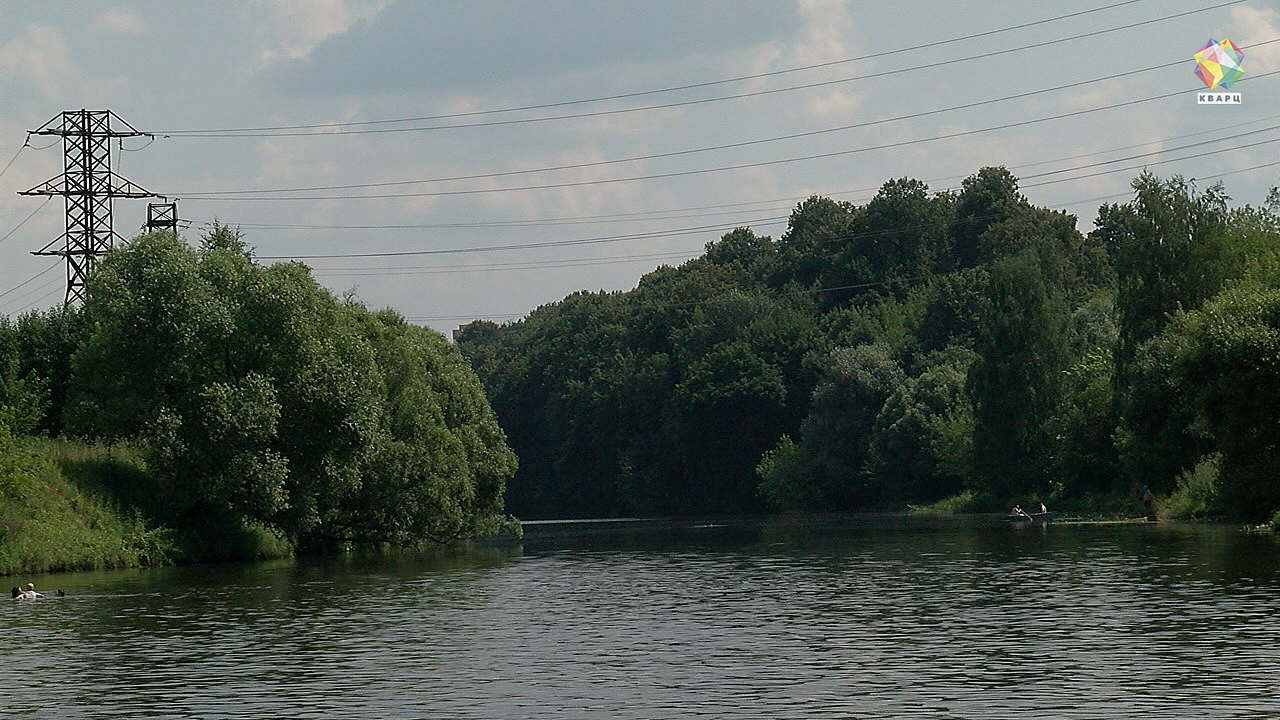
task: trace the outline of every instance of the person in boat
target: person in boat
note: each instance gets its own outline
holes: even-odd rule
[[[1017,516],[1026,517],[1030,518],[1030,515],[1021,508],[1020,505],[1015,505],[1011,511],[1011,515]]]
[[[1047,513],[1048,511],[1047,507],[1044,502],[1040,502],[1039,505],[1039,512],[1042,513]]]

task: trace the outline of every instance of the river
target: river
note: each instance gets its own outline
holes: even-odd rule
[[[990,518],[879,517],[528,524],[522,543],[255,564],[34,577],[39,590],[65,589],[67,597],[8,604],[0,614],[0,705],[8,714],[68,718],[371,718],[990,718],[1032,714],[1059,718],[1186,717],[1257,717],[1280,712],[1275,693],[1280,666],[1280,538],[1223,527],[1179,524],[1071,524],[1013,528]]]

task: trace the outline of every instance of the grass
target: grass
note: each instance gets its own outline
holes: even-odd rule
[[[123,504],[102,489],[101,483],[114,475],[145,474],[137,460],[110,448],[72,448],[71,444],[38,439],[0,437],[0,575],[130,567],[171,563],[178,554],[168,529],[148,522],[140,510]],[[95,455],[99,457],[94,472],[67,473],[65,461],[74,453],[86,460]]]
[[[140,453],[124,445],[92,445],[74,441],[11,437],[0,434],[0,575],[8,575],[166,565],[175,563],[267,559],[292,556],[294,549],[286,539],[266,527],[218,517],[179,518],[166,501],[171,495],[147,470]]]
[[[1051,496],[1043,499],[1050,509],[1079,518],[1133,518],[1142,514],[1141,502],[1125,493],[1103,493],[1062,498]],[[957,495],[948,497],[926,505],[910,506],[913,513],[942,515],[1005,512],[1016,502],[1026,508],[1034,508],[1041,498],[1030,496],[1024,500],[1013,500],[1003,501],[998,498],[976,494],[969,490]]]

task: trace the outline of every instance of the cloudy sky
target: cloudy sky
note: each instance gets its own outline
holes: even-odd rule
[[[1221,178],[1236,203],[1260,204],[1280,176],[1280,2],[1256,0],[1075,0],[1059,2],[898,0],[285,0],[205,1],[0,0],[0,284],[0,315],[50,307],[63,300],[66,273],[60,258],[31,255],[63,234],[63,199],[17,195],[62,173],[61,138],[26,134],[67,110],[111,110],[146,136],[121,139],[112,155],[113,170],[150,191],[176,201],[191,241],[214,219],[239,226],[263,262],[289,258],[305,261],[323,284],[443,331],[475,318],[510,320],[577,290],[623,290],[660,264],[678,264],[736,225],[778,237],[794,204],[811,194],[864,203],[887,178],[910,176],[944,191],[985,165],[1008,165],[1032,202],[1073,212],[1087,231],[1099,203],[1122,201],[1140,168],[1194,178],[1201,188]],[[1208,40],[1226,37],[1245,53],[1240,105],[1198,106],[1194,55]],[[129,238],[145,221],[147,200],[123,199],[115,203],[115,229]]]

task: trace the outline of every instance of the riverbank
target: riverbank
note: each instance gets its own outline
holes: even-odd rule
[[[126,449],[82,446],[62,441],[28,438],[11,438],[0,442],[0,575],[133,567],[171,563],[178,553],[168,530],[151,524],[134,508],[126,507],[103,491],[112,478],[145,473],[138,458]]]
[[[294,548],[264,528],[230,527],[217,521],[175,523],[164,503],[165,492],[152,478],[138,452],[125,445],[91,445],[73,441],[36,438],[0,438],[0,575],[11,575],[156,566],[189,562],[288,557]]]
[[[1217,506],[1216,464],[1202,463],[1194,469],[1180,476],[1173,491],[1167,494],[1154,493],[1152,508],[1155,519],[1222,522],[1232,524],[1226,513]],[[1139,494],[1135,492],[1102,494],[1069,498],[1048,498],[1044,500],[1055,511],[1059,513],[1058,522],[1109,524],[1143,523],[1149,520]],[[909,506],[908,510],[914,514],[958,515],[1002,513],[1015,502],[1033,508],[1040,502],[1039,498],[1006,501],[966,492],[928,505]],[[1280,512],[1268,523],[1258,527],[1275,529],[1280,526]]]

